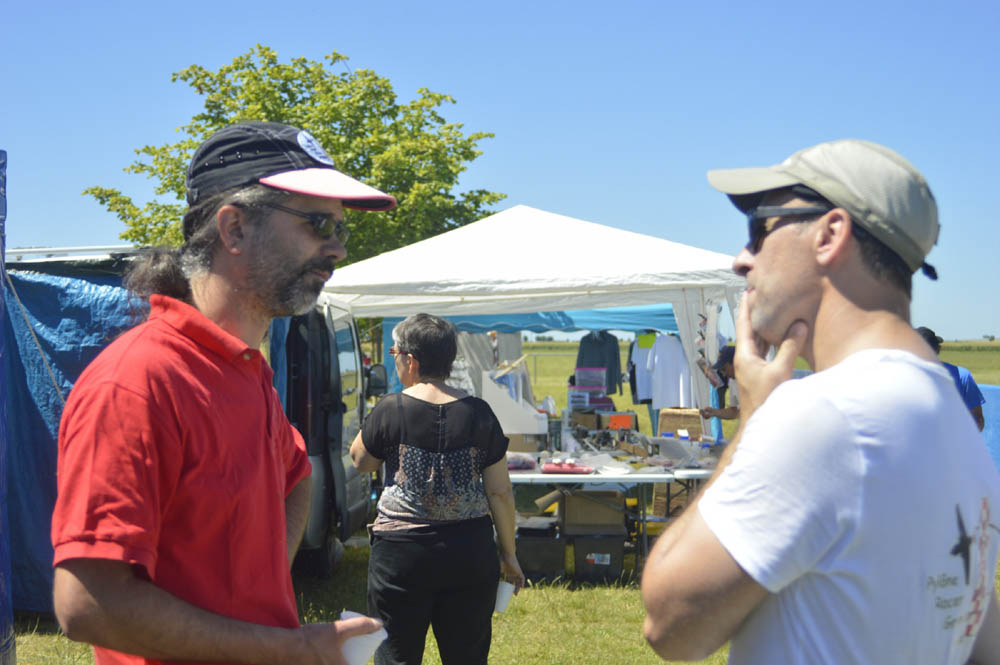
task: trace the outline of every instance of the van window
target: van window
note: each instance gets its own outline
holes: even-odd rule
[[[342,442],[344,454],[348,454],[350,446],[360,429],[360,423],[359,400],[361,396],[361,379],[359,369],[356,339],[352,328],[346,321],[334,321],[334,326],[339,365],[342,400],[346,408],[343,417],[343,435]]]

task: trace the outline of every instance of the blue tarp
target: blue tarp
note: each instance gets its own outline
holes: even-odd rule
[[[0,665],[5,665],[16,661],[16,652],[12,621],[12,603],[10,583],[11,576],[10,557],[10,545],[7,503],[7,436],[6,383],[0,380]],[[6,152],[0,149],[0,282],[5,282],[6,269],[4,263],[5,248],[6,194]],[[4,337],[0,335],[0,364],[7,357],[7,348]],[[6,307],[0,298],[0,323],[6,322]]]
[[[648,329],[653,329],[665,332],[677,332],[678,328],[671,304],[663,304],[583,310],[513,314],[470,315],[446,317],[460,332],[481,333],[490,331],[505,332],[517,332],[528,331],[538,333],[550,331],[609,330],[634,331]],[[389,392],[399,392],[402,388],[395,371],[395,365],[388,351],[392,343],[392,329],[404,319],[388,317],[383,319],[383,363],[387,369]]]
[[[979,385],[986,402],[983,406],[983,411],[986,424],[983,433],[986,442],[996,466],[1000,470],[1000,386],[992,385]]]
[[[18,298],[5,283],[4,298],[7,315],[3,322],[3,343],[10,352],[2,358],[2,382],[6,389],[8,464],[8,508],[11,539],[12,597],[14,609],[51,612],[52,554],[49,531],[56,493],[57,434],[64,400],[81,371],[117,335],[132,324],[140,313],[133,310],[118,277],[64,277],[16,270],[9,274]]]

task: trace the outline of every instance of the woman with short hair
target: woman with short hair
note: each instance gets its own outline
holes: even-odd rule
[[[422,313],[410,316],[395,327],[391,351],[404,391],[385,397],[371,412],[349,451],[359,471],[373,471],[386,463],[385,484],[374,523],[369,528],[372,542],[368,582],[369,614],[382,619],[389,636],[376,652],[375,665],[420,664],[428,626],[433,627],[443,665],[486,663],[490,647],[492,614],[500,573],[519,589],[525,580],[515,555],[513,494],[506,463],[507,439],[487,402],[445,384],[457,352],[457,336],[453,325],[440,317]]]

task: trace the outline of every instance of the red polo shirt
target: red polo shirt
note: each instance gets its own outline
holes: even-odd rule
[[[52,522],[54,564],[79,557],[127,561],[159,587],[203,609],[255,623],[287,627],[299,625],[287,554],[284,501],[289,491],[311,471],[302,438],[286,419],[272,381],[272,371],[260,353],[213,323],[193,307],[167,297],[153,295],[149,319],[118,338],[89,365],[74,386],[64,410],[59,433],[58,494]],[[95,647],[96,663],[157,663]]]

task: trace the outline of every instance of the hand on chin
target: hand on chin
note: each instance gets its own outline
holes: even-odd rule
[[[795,361],[804,347],[808,334],[808,327],[803,321],[795,321],[787,329],[781,339],[773,343],[756,333],[751,322],[750,306],[746,302],[738,312],[736,324],[736,351],[734,361],[735,374],[740,393],[741,417],[751,415],[779,384],[791,378]],[[778,347],[775,357],[769,362],[766,357],[771,345]]]

